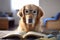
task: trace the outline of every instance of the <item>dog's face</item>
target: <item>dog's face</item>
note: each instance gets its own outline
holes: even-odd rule
[[[38,13],[37,14],[38,11],[36,7],[32,5],[27,6],[25,8],[25,12],[24,10],[26,20],[26,24],[34,24]]]
[[[29,29],[31,25],[31,29],[35,27],[33,26],[37,26],[35,25],[40,21],[38,20],[42,17],[43,13],[42,10],[38,7],[34,5],[28,5],[24,6],[18,13],[18,17],[19,15],[23,20],[26,25],[30,25],[28,27]]]

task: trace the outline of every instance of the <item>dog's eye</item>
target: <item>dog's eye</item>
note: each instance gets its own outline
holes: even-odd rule
[[[34,14],[37,14],[37,11],[33,11]]]
[[[25,13],[28,13],[30,11],[26,10]]]
[[[33,11],[33,13],[36,13],[36,11]]]

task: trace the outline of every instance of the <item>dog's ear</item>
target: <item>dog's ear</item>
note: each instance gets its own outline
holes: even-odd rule
[[[24,16],[24,13],[25,7],[24,7],[18,11],[17,15],[20,17]]]
[[[44,13],[41,7],[40,9],[38,6],[38,16],[39,18],[43,16]]]
[[[17,14],[19,17],[22,17],[22,9],[20,9]]]

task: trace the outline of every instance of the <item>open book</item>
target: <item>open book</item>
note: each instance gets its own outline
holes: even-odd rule
[[[13,34],[15,33],[9,34],[3,37],[3,39],[33,39],[42,38],[46,38],[48,36],[46,34],[38,33],[39,32],[35,32],[29,31],[31,32],[23,33],[17,33]]]

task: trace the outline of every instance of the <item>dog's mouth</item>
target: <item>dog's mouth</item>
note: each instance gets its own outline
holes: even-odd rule
[[[29,18],[26,19],[27,28],[31,31],[33,30],[35,22],[35,19]]]

